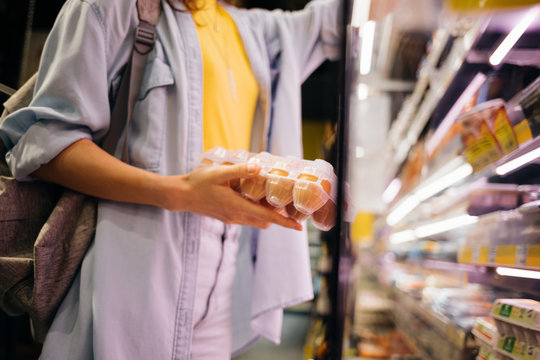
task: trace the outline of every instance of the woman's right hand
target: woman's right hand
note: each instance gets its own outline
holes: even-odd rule
[[[270,209],[246,199],[230,187],[230,183],[235,180],[256,176],[260,170],[259,166],[255,164],[239,164],[237,165],[224,165],[198,168],[185,175],[163,177],[160,181],[161,195],[158,201],[159,206],[172,211],[187,211],[215,218],[229,224],[238,224],[266,228],[272,223],[292,229],[302,230],[301,224],[289,218],[285,217]]]

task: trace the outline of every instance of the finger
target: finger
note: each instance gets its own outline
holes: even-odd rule
[[[302,230],[302,225],[294,220],[277,213],[275,210],[272,210],[259,204],[251,203],[253,202],[248,201],[251,206],[249,207],[252,216],[260,219],[266,222],[270,222],[284,227],[296,230]]]
[[[234,179],[243,178],[247,178],[252,177],[258,174],[260,170],[260,165],[253,163],[242,163],[244,164],[217,166],[213,168],[216,173],[215,178],[219,183],[224,183]]]

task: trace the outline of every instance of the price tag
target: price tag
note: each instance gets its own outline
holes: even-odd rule
[[[528,252],[527,256],[526,265],[528,267],[535,267],[540,268],[540,245],[528,245]]]
[[[462,247],[459,254],[458,261],[461,263],[472,263],[473,261],[473,250],[471,247],[467,246],[463,247]]]
[[[500,265],[509,265],[511,266],[516,264],[516,256],[517,246],[513,245],[502,245],[504,246],[499,246],[496,248],[495,263],[495,264]]]
[[[479,249],[478,259],[478,263],[481,264],[488,264],[489,256],[489,247],[485,246],[481,246]]]

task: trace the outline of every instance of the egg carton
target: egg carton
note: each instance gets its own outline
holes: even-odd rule
[[[494,304],[491,315],[495,320],[499,334],[509,337],[513,337],[532,346],[540,346],[540,303],[534,300],[526,299],[497,299]]]
[[[199,162],[200,166],[229,165],[243,163],[255,163],[259,165],[261,171],[256,176],[241,180],[239,190],[244,197],[272,208],[284,215],[288,216],[300,222],[311,218],[312,225],[323,231],[328,231],[335,225],[337,210],[337,177],[334,172],[333,166],[324,160],[318,159],[313,161],[289,157],[276,156],[266,152],[252,153],[243,150],[233,151],[217,147],[202,154]],[[344,187],[345,201],[345,221],[353,221],[356,214],[356,210],[351,201],[349,185]]]

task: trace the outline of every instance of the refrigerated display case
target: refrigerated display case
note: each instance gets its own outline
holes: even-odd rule
[[[313,350],[313,358],[334,359],[540,359],[540,329],[536,324],[540,285],[540,3],[535,1],[392,0],[350,0],[345,5],[346,33],[342,64],[337,172],[342,185],[337,200],[343,210],[346,189],[360,214],[372,214],[371,235],[368,239],[355,236],[352,225],[340,215],[334,241],[328,241],[328,251],[332,259],[332,270],[327,278],[331,312],[319,324],[319,351]]]

